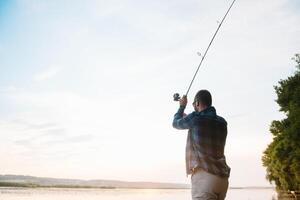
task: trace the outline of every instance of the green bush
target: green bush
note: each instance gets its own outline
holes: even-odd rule
[[[275,86],[275,90],[277,94],[277,98],[276,102],[280,105],[280,110],[286,114],[286,118],[280,121],[274,120],[271,124],[270,131],[273,135],[273,140],[264,152],[262,158],[263,166],[265,166],[267,171],[266,178],[271,182],[275,182],[276,188],[279,191],[300,191],[300,55],[296,54],[293,60],[295,60],[297,69],[294,75],[291,76],[284,80],[279,80],[279,86]]]

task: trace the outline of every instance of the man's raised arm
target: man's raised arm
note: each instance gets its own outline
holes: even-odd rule
[[[180,100],[179,102],[180,106],[177,112],[174,116],[173,122],[172,124],[174,128],[179,129],[190,129],[192,126],[192,120],[194,116],[195,113],[194,112],[186,116],[184,116],[184,110],[187,104],[187,97],[185,96],[183,96]]]

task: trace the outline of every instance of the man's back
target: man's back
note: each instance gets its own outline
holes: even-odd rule
[[[226,163],[224,153],[224,149],[226,141],[227,133],[227,122],[223,118],[216,115],[216,111],[214,107],[211,106],[199,112],[194,112],[190,114],[183,118],[183,108],[180,108],[174,117],[173,123],[173,127],[179,129],[189,129],[187,140],[186,151],[186,166],[187,174],[191,174],[195,168],[199,167],[210,173],[223,177],[229,177],[230,169]]]
[[[202,116],[198,117],[195,117],[194,127],[192,129],[193,135],[193,139],[195,147],[204,154],[212,157],[216,159],[220,158],[224,156],[224,149],[226,141],[227,133],[227,124],[225,120],[222,120],[218,117],[207,117]]]

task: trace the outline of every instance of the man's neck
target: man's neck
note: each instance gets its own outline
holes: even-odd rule
[[[208,106],[204,106],[206,107],[199,108],[198,111],[199,112],[200,112],[208,108]]]

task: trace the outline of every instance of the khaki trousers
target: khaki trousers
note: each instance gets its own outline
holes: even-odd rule
[[[222,178],[218,176],[209,173],[200,168],[196,170],[196,172],[192,174],[191,178],[192,192],[192,200],[223,200],[225,199],[228,187],[228,178]]]

